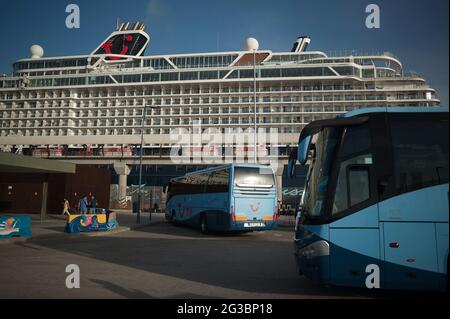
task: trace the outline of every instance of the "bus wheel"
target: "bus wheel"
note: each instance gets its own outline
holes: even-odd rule
[[[173,210],[172,210],[170,218],[171,223],[175,225],[177,224],[176,217],[176,212]]]
[[[204,233],[204,234],[208,232],[207,227],[207,219],[205,214],[202,214],[200,218],[200,228],[202,233]]]

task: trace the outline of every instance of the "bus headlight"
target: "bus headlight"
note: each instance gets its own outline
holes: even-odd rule
[[[327,241],[323,240],[319,240],[307,246],[299,251],[299,255],[302,257],[307,258],[319,257],[324,256],[329,256],[330,253],[329,244]]]

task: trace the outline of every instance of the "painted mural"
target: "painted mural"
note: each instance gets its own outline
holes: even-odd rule
[[[0,238],[22,237],[31,237],[31,220],[29,216],[13,216],[9,215],[7,216],[0,216]]]
[[[65,228],[65,232],[70,233],[88,232],[103,231],[108,231],[116,229],[119,225],[117,221],[116,213],[112,213],[106,214],[97,214],[75,215],[71,215],[67,217],[67,224]]]

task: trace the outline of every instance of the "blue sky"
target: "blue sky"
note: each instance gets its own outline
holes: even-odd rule
[[[45,56],[88,54],[114,29],[117,16],[124,21],[144,20],[152,40],[146,54],[163,54],[237,50],[242,50],[245,38],[252,36],[259,40],[261,49],[269,49],[275,51],[289,51],[297,36],[305,34],[311,36],[312,40],[309,50],[327,51],[354,50],[364,52],[390,51],[400,58],[406,70],[419,72],[436,89],[443,105],[448,105],[449,97],[449,0],[276,0],[118,0],[98,1],[88,0],[57,1],[53,0],[27,1],[23,0],[3,0],[0,12],[0,50],[0,73],[10,73],[12,64],[16,59],[29,57],[29,47],[35,43],[44,46]],[[65,7],[71,3],[79,4],[81,12],[81,29],[70,29],[65,28]],[[381,29],[367,29],[365,25],[365,6],[375,2],[381,10]]]

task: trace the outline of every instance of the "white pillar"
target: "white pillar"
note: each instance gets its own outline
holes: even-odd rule
[[[282,193],[283,187],[282,183],[283,177],[284,165],[282,164],[280,165],[279,165],[275,171],[275,175],[277,179],[277,189],[278,199],[281,203],[282,201]]]
[[[126,197],[127,177],[127,175],[123,174],[119,175],[119,187],[118,198],[119,200],[127,198]]]
[[[282,193],[283,187],[282,182],[283,176],[281,175],[276,175],[277,179],[277,187],[278,199],[281,203],[282,201]]]
[[[116,174],[118,174],[119,178],[119,183],[118,196],[117,200],[120,208],[126,208],[127,203],[126,200],[127,181],[127,177],[130,173],[130,169],[126,164],[120,163],[116,163],[115,162],[114,167]]]
[[[42,186],[42,192],[41,211],[41,221],[45,220],[47,215],[47,209],[48,191],[48,182],[49,174],[44,174],[44,178]]]

